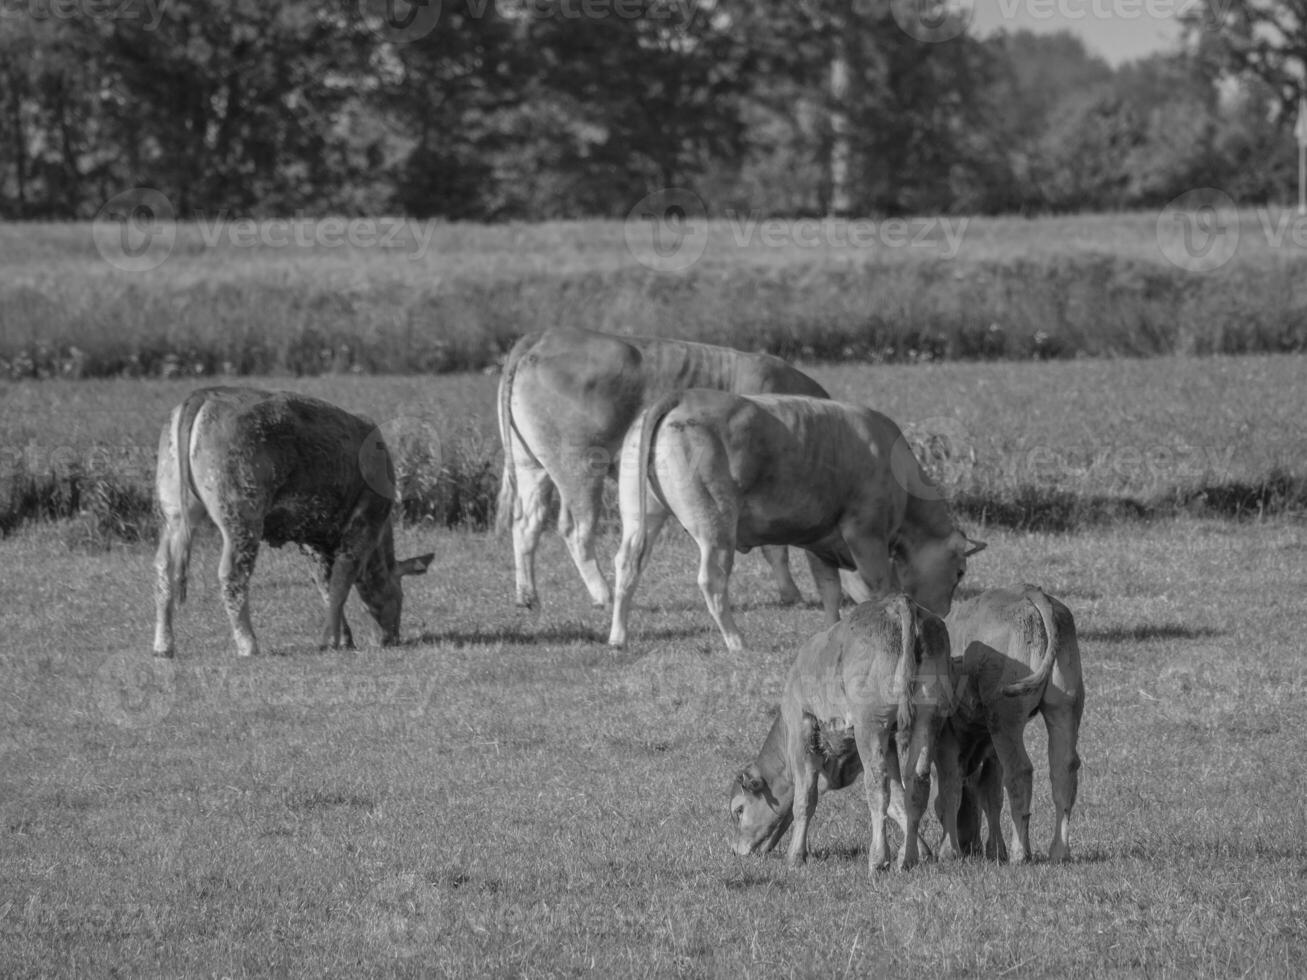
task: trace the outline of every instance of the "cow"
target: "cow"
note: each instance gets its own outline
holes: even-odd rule
[[[901,870],[915,865],[921,853],[920,824],[929,796],[931,763],[939,728],[951,709],[950,644],[942,621],[905,596],[898,595],[858,604],[847,617],[814,636],[799,652],[786,680],[779,714],[755,761],[734,778],[729,792],[733,850],[740,856],[773,850],[793,820],[794,830],[786,858],[791,867],[807,860],[807,833],[821,788],[838,789],[852,782],[861,771],[874,830],[868,860],[872,871],[890,866],[891,858],[883,820],[892,814],[905,832],[898,865]]]
[[[613,592],[597,563],[594,546],[604,478],[613,468],[624,436],[641,412],[662,396],[696,386],[750,394],[772,392],[829,397],[820,384],[780,358],[698,343],[639,337],[617,337],[587,330],[555,328],[523,336],[509,352],[498,388],[498,427],[505,455],[497,513],[497,529],[512,528],[517,606],[538,606],[534,561],[555,487],[560,499],[558,529],[596,607],[608,607]],[[802,598],[790,574],[785,548],[766,548],[783,602],[792,603]]]
[[[979,792],[988,816],[991,837],[987,855],[1020,862],[1031,859],[1029,828],[1033,768],[1024,745],[1024,728],[1036,712],[1042,714],[1048,734],[1049,769],[1056,816],[1048,860],[1059,863],[1070,859],[1069,822],[1078,789],[1079,760],[1077,745],[1085,695],[1075,624],[1069,608],[1034,585],[1014,589],[993,589],[955,604],[946,619],[956,672],[962,677],[955,709],[938,743],[936,763],[939,780],[938,814],[945,829],[942,856],[967,850],[969,833],[958,830],[958,796],[962,773],[996,761],[1009,804],[1009,840],[1006,850],[999,833],[999,793]]]
[[[238,387],[215,387],[193,391],[173,412],[161,432],[155,488],[163,522],[156,558],[157,621],[153,652],[160,657],[175,655],[173,624],[175,605],[185,600],[193,526],[207,515],[217,526],[224,542],[218,577],[239,656],[259,653],[249,614],[248,586],[260,540],[277,547],[293,541],[309,556],[326,611],[321,647],[353,646],[353,637],[342,608],[352,586],[381,630],[383,645],[398,641],[402,598],[401,576],[426,572],[434,554],[395,561],[391,519],[394,479],[391,457],[374,424],[326,402],[294,393]]]
[[[873,596],[901,589],[937,615],[947,614],[954,591],[966,570],[966,559],[985,547],[957,529],[942,493],[926,476],[897,425],[884,415],[862,407],[801,396],[775,395],[745,396],[699,389],[664,397],[643,413],[624,440],[618,478],[622,536],[616,555],[616,582],[609,644],[624,646],[631,598],[657,530],[671,513],[685,527],[700,548],[699,586],[729,650],[743,650],[743,641],[732,616],[727,589],[735,551],[762,545],[794,545],[806,549],[829,625],[838,620],[842,593],[838,570],[855,569]]]

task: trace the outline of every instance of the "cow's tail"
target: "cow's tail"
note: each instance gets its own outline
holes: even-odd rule
[[[1006,686],[1001,690],[1005,696],[1016,697],[1042,691],[1050,676],[1058,653],[1058,640],[1053,611],[1047,596],[1042,590],[1032,586],[1025,589],[1024,598],[1033,604],[1041,619],[1047,639],[1044,655],[1037,669],[1021,681]]]
[[[207,392],[201,390],[190,394],[174,412],[172,439],[177,465],[177,497],[180,507],[180,517],[169,550],[169,572],[178,604],[185,601],[187,592],[187,572],[189,565],[193,530],[190,520],[190,498],[197,495],[192,474],[190,456],[191,441],[195,419],[206,401]]]
[[[514,429],[511,412],[512,386],[517,367],[526,348],[533,338],[522,338],[510,351],[501,374],[497,396],[497,412],[499,433],[504,454],[503,469],[496,511],[495,530],[501,534],[510,529],[517,507],[517,486],[512,444]]]
[[[894,688],[898,694],[896,739],[901,767],[907,765],[915,714],[913,699],[917,676],[917,661],[916,654],[918,627],[917,617],[912,603],[907,596],[900,596],[894,601],[898,608],[901,637],[901,651],[896,665]]]
[[[646,516],[648,501],[650,456],[654,432],[661,421],[680,401],[681,393],[672,393],[662,397],[641,414],[637,423],[639,427],[636,449],[638,455],[635,464],[636,491],[638,504],[634,518],[634,525],[631,539],[639,543],[635,567],[641,567],[646,556]],[[620,468],[625,469],[629,464],[628,459],[622,459]]]

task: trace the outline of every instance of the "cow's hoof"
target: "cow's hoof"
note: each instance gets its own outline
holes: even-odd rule
[[[778,597],[779,604],[783,606],[790,606],[799,604],[803,602],[803,595],[796,589],[792,591],[781,591]]]
[[[163,649],[154,649],[153,654],[156,658],[167,659],[173,659],[175,656],[175,649],[171,648],[167,648]]]
[[[525,610],[534,610],[538,608],[539,602],[537,598],[533,597],[526,597],[520,596],[514,601],[517,608]]]
[[[1066,863],[1070,861],[1070,854],[1069,849],[1051,849],[1049,855],[1049,859],[1050,863]]]

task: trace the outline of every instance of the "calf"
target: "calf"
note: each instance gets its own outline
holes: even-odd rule
[[[853,781],[861,770],[874,828],[868,863],[873,870],[890,866],[890,853],[883,823],[896,796],[900,795],[904,841],[898,862],[901,870],[913,866],[919,858],[919,825],[929,796],[931,759],[938,730],[952,703],[948,639],[942,621],[902,595],[859,604],[845,619],[817,634],[802,648],[788,676],[779,715],[756,761],[737,776],[731,790],[731,813],[735,826],[733,846],[739,855],[772,850],[793,820],[794,830],[787,857],[792,866],[806,861],[808,829],[821,785],[837,789]]]
[[[383,645],[399,639],[403,575],[425,572],[434,555],[395,561],[391,520],[394,480],[391,457],[375,425],[326,402],[293,393],[224,387],[197,390],[175,408],[160,437],[156,490],[164,522],[156,558],[157,625],[153,652],[166,658],[175,655],[173,620],[175,604],[184,601],[193,525],[207,514],[217,525],[224,542],[218,577],[239,655],[259,653],[249,614],[248,585],[260,540],[277,546],[297,542],[313,562],[314,576],[326,608],[321,646],[354,645],[342,608],[352,586],[381,629]]]
[[[958,806],[963,770],[983,773],[991,756],[996,759],[1008,799],[1011,823],[1008,850],[1013,861],[1030,859],[1029,826],[1033,768],[1024,746],[1024,728],[1036,712],[1042,714],[1048,733],[1049,768],[1056,815],[1049,860],[1069,860],[1069,817],[1077,795],[1079,762],[1077,743],[1085,696],[1074,620],[1066,605],[1029,584],[1018,590],[995,589],[956,604],[946,619],[956,671],[966,679],[959,687],[957,704],[939,740],[936,761],[940,786],[937,810],[945,831],[944,854],[966,850],[970,834],[958,830]],[[978,792],[989,817],[991,841],[986,853],[1001,858],[1005,855],[999,834],[999,795],[993,785]]]

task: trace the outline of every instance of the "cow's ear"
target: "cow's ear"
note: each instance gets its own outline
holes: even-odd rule
[[[964,534],[964,538],[968,547],[964,552],[964,557],[970,557],[986,549],[988,544],[982,541],[974,540]]]
[[[416,575],[425,573],[434,559],[434,552],[423,555],[402,560],[396,563],[396,576]]]
[[[765,789],[766,785],[765,781],[758,775],[752,772],[748,768],[740,772],[738,779],[741,786],[746,792],[753,794],[759,794]]]

